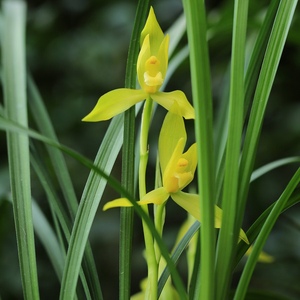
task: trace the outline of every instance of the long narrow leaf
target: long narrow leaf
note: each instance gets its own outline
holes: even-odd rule
[[[132,247],[133,225],[133,219],[134,213],[133,208],[121,208],[120,217],[120,234],[119,257],[119,295],[120,300],[126,300],[130,298],[131,290],[130,281],[131,283],[131,259]],[[122,184],[129,193],[134,194],[135,188],[135,178],[134,173],[135,169],[134,165],[135,161],[135,106],[134,106],[124,113],[124,135],[122,153]],[[149,1],[142,0],[138,2],[138,4],[128,55],[125,78],[125,88],[130,88],[134,89],[136,86],[136,64],[140,45],[139,41],[140,35],[146,19],[149,7]]]
[[[172,254],[171,258],[174,262],[176,264],[179,258],[186,248],[194,235],[199,229],[200,227],[200,223],[196,221],[189,229],[179,242]],[[166,267],[163,271],[159,279],[158,286],[158,297],[159,297],[161,293],[166,282],[170,275],[170,272],[167,266]]]
[[[270,34],[272,30],[274,21],[280,1],[281,0],[273,0],[270,4],[267,11],[264,21],[261,27],[253,50],[251,56],[248,66],[245,78],[245,102],[244,109],[245,117],[249,108],[255,89],[261,68],[268,42]]]
[[[60,205],[58,198],[53,197],[55,204],[55,212],[57,215],[60,223],[64,230],[64,234],[67,240],[69,240],[71,227],[70,225],[70,221],[75,219],[75,215],[78,208],[77,199],[71,179],[65,160],[60,150],[46,145],[46,148],[53,166],[54,171],[57,177],[69,211],[65,210],[64,206]],[[58,140],[49,116],[45,107],[41,96],[33,80],[28,75],[28,87],[30,108],[34,119],[41,133],[58,142]],[[94,298],[101,299],[102,295],[99,278],[98,277],[96,268],[90,245],[87,243],[83,265],[85,274],[89,283],[92,294]],[[69,224],[66,228],[65,224]],[[82,277],[84,281],[86,280]]]
[[[252,52],[250,61],[248,65],[245,77],[245,94],[244,117],[244,123],[246,118],[248,109],[254,94],[259,75],[260,70],[267,46],[267,42],[272,29],[277,10],[279,4],[279,0],[273,0],[271,3],[259,32],[254,48]],[[229,85],[227,78],[230,76],[226,73],[224,87],[222,94],[221,105],[220,112],[216,129],[216,145],[215,145],[217,161],[217,199],[220,199],[224,176],[225,162],[225,155],[228,126],[228,101],[225,99],[230,92],[226,90]]]
[[[35,203],[35,208],[33,208],[35,211],[37,219],[40,220],[44,225],[45,223],[44,229],[37,228],[37,234],[41,240],[41,241],[45,248],[48,253],[49,258],[55,270],[57,276],[60,280],[62,278],[63,268],[65,261],[65,254],[64,249],[62,245],[56,246],[58,242],[57,236],[52,232],[52,228],[47,229],[46,226],[46,221],[40,208]],[[39,164],[38,160],[32,155],[31,158],[31,163],[38,177],[41,182],[48,199],[53,203],[56,202],[60,202],[50,199],[56,197],[54,190],[50,182],[51,182],[44,171]],[[68,227],[65,223],[67,223],[68,217],[64,215],[60,217],[66,222],[60,222],[64,230],[68,232]],[[50,234],[41,234],[46,231]],[[48,243],[51,243],[51,247],[48,246]],[[60,208],[59,211],[63,211]],[[54,247],[54,249],[51,248]]]
[[[65,206],[61,205],[61,199],[57,195],[53,195],[53,189],[49,191],[48,185],[52,181],[50,176],[47,181],[42,184],[48,197],[50,207],[53,208],[54,218],[58,220],[63,231],[65,238],[68,242],[70,238],[71,220],[74,220],[78,205],[78,201],[70,175],[64,157],[59,149],[46,145],[46,148],[52,164],[64,197],[68,210],[65,209]],[[29,107],[38,129],[44,134],[57,141],[58,141],[55,131],[38,89],[35,84],[32,78],[28,75],[28,83]],[[92,252],[89,243],[87,243],[84,257],[83,268],[80,272],[80,276],[87,298],[92,297],[87,295],[93,294],[93,298],[101,299],[102,295],[100,284]],[[46,169],[39,175],[40,181],[45,175]],[[64,243],[61,239],[61,247],[64,247]],[[41,161],[38,166],[41,167]],[[58,231],[58,235],[60,236],[60,232]],[[62,276],[58,277],[61,279]]]
[[[244,146],[241,160],[240,171],[239,196],[239,207],[238,211],[241,213],[243,212],[248,191],[250,179],[254,164],[256,151],[262,126],[264,116],[270,93],[278,66],[289,29],[296,6],[298,0],[283,1],[280,2],[280,3],[269,41],[259,78],[255,94],[250,116],[245,138]],[[241,223],[241,220],[238,221],[238,227]]]
[[[44,247],[49,257],[59,279],[62,275],[64,259],[62,253],[61,248],[57,239],[48,221],[40,208],[35,201],[32,205],[33,213],[33,218],[35,231],[40,240]]]
[[[51,235],[39,235],[41,241],[44,245],[49,256],[49,258],[53,266],[56,271],[58,278],[61,281],[66,254],[65,241],[69,242],[71,234],[71,222],[70,218],[62,206],[60,197],[56,194],[48,170],[44,166],[42,159],[38,156],[36,151],[31,150],[32,153],[31,158],[31,163],[44,190],[50,206],[53,215],[54,221],[58,221],[59,225],[56,232],[60,242],[60,254],[63,260],[59,259],[54,260],[53,254],[50,247],[46,245],[51,242]],[[85,298],[90,299],[92,298],[90,294],[91,294],[86,275],[81,268],[80,273],[81,282],[85,292]],[[34,223],[36,232],[39,232],[39,228],[36,229],[36,224]],[[62,230],[64,237],[62,238],[61,230]],[[47,241],[49,237],[50,241]]]
[[[231,71],[229,111],[228,136],[227,142],[223,194],[222,200],[223,216],[218,245],[216,268],[217,275],[216,279],[217,291],[216,299],[225,299],[227,296],[228,288],[231,277],[231,266],[238,238],[237,236],[238,232],[235,229],[238,186],[239,162],[242,132],[244,111],[244,79],[245,51],[246,30],[247,26],[248,0],[236,0],[234,8],[233,39],[232,44]]]
[[[279,199],[274,206],[262,228],[258,236],[250,255],[248,259],[237,288],[234,300],[244,299],[247,289],[249,283],[257,261],[259,256],[268,237],[277,219],[283,210],[287,202],[294,190],[300,182],[300,167],[296,172]]]
[[[24,297],[27,299],[39,299],[38,283],[37,274],[34,238],[32,215],[31,200],[30,169],[29,142],[28,137],[14,132],[7,132],[8,149],[10,176],[16,233],[21,274]],[[7,117],[27,127],[27,118],[26,77],[25,54],[25,33],[26,7],[24,1],[5,1],[2,3],[3,13],[2,36],[2,54],[4,86],[4,94]]]
[[[195,127],[197,147],[198,162],[201,167],[198,170],[198,177],[200,209],[202,213],[201,241],[201,262],[200,267],[201,271],[200,284],[201,286],[199,299],[213,299],[215,290],[214,285],[215,278],[214,273],[215,234],[214,227],[214,180],[213,150],[212,117],[212,101],[210,75],[208,47],[207,40],[205,6],[203,1],[194,0],[192,1],[183,1],[187,25],[188,40],[190,49],[190,62],[192,86],[193,102],[195,109]]]
[[[68,297],[70,294],[70,289],[75,290],[77,279],[82,257],[90,230],[107,181],[96,172],[92,171],[89,176],[87,183],[83,192],[78,210],[78,213],[73,226],[73,237],[70,242],[68,255],[64,272],[64,275],[62,284],[61,297]],[[122,144],[122,130],[123,116],[117,116],[112,121],[107,131],[100,148],[95,159],[95,164],[109,174],[113,166]]]
[[[59,243],[50,225],[42,211],[36,202],[33,199],[32,204],[32,212],[34,225],[34,229],[41,242],[44,246],[46,252],[47,252],[58,278],[62,275],[63,265],[64,261]],[[12,203],[11,197],[8,197],[7,201],[8,199]]]
[[[234,267],[236,267],[239,262],[245,254],[248,249],[253,242],[254,242],[261,230],[267,218],[274,207],[276,203],[275,201],[274,203],[269,206],[254,222],[246,233],[250,243],[251,244],[239,243],[237,254],[235,258]],[[295,194],[289,198],[283,210],[282,209],[282,213],[296,204],[300,203],[300,194],[296,192],[295,193]]]
[[[57,149],[51,147],[47,148],[52,164],[57,176],[58,182],[61,187],[62,192],[66,200],[66,203],[69,208],[69,212],[72,218],[74,218],[78,207],[77,199],[70,175],[64,158],[61,152]],[[32,115],[37,127],[41,133],[55,140],[58,140],[53,126],[48,113],[44,104],[43,100],[35,83],[32,78],[28,75],[28,97],[29,107],[31,111]]]
[[[251,182],[252,182],[265,174],[279,167],[284,166],[288,164],[295,163],[300,163],[300,157],[298,156],[296,157],[291,157],[285,158],[278,160],[274,161],[259,168],[254,171],[251,176]]]

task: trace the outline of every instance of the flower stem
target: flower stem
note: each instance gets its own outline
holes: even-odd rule
[[[146,193],[146,170],[148,159],[148,135],[151,117],[152,112],[153,102],[150,96],[146,101],[144,107],[142,118],[141,126],[140,147],[140,154],[139,177],[139,192],[140,200]],[[151,232],[143,219],[142,221],[144,236],[146,251],[146,257],[148,269],[148,278],[145,299],[157,299],[157,292],[158,270],[157,262],[154,247],[153,237]],[[147,205],[144,205],[143,208],[146,213],[149,214]]]
[[[159,205],[155,205],[155,209],[154,216],[155,226],[159,234],[162,236],[163,229],[165,218],[165,206],[166,202],[163,204]],[[158,266],[161,258],[161,253],[159,247],[155,241],[155,246],[154,246],[156,257]]]
[[[140,155],[139,176],[139,192],[140,200],[146,193],[146,170],[148,159],[148,135],[151,117],[153,104],[153,100],[149,97],[146,101],[144,105],[144,107],[142,115],[141,127],[140,144]]]

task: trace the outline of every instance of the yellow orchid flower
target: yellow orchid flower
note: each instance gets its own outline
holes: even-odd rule
[[[139,102],[151,97],[156,102],[168,110],[170,110],[175,101],[178,105],[180,115],[187,119],[194,119],[194,110],[183,92],[178,90],[171,92],[160,92],[159,90],[165,80],[168,64],[169,35],[164,35],[158,23],[152,7],[151,8],[145,26],[141,34],[141,47],[137,62],[137,77],[141,89],[134,89],[122,88],[113,90],[101,96],[93,110],[87,116],[83,118],[83,121],[94,122],[107,120],[118,114],[123,112]]]
[[[199,195],[186,193],[182,191],[193,179],[197,163],[196,144],[193,144],[187,151],[183,153],[187,137],[184,124],[182,117],[174,113],[178,109],[171,109],[171,111],[167,114],[162,127],[159,139],[159,153],[160,163],[163,181],[163,186],[148,193],[139,201],[138,200],[139,205],[152,204],[160,205],[167,201],[169,197],[176,203],[189,213],[200,222],[202,221],[199,202]],[[116,207],[127,207],[132,206],[131,202],[126,198],[120,198],[109,202],[104,205],[103,210]],[[215,205],[215,228],[220,228],[222,220],[222,209]],[[247,243],[249,243],[245,233],[241,228],[240,233],[240,239],[244,240]]]

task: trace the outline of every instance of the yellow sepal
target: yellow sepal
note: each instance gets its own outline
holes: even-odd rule
[[[113,200],[106,203],[103,207],[103,211],[105,211],[111,208],[122,207],[131,207],[132,205],[132,203],[126,198],[120,198]]]
[[[169,111],[171,110],[174,103],[175,102],[177,102],[178,106],[178,114],[185,118],[186,119],[194,119],[195,117],[195,113],[194,109],[187,99],[185,95],[182,91],[176,90],[177,91],[167,92],[158,92],[152,95],[151,94],[152,99]]]
[[[142,90],[129,89],[125,88],[119,88],[121,89],[116,89],[109,92],[101,96],[93,110],[85,117],[81,121],[94,122],[108,120],[118,114],[123,112],[132,106],[141,101],[147,98],[148,95]]]
[[[182,192],[178,192],[174,194],[171,194],[171,198],[180,206],[193,216],[194,216],[200,223],[202,219],[200,210],[199,199],[199,195],[194,194],[190,194]],[[215,205],[215,228],[219,228],[221,227],[222,219],[222,213],[223,213],[222,209]],[[248,244],[249,244],[248,238],[247,237],[245,233],[242,229],[240,229],[239,238]]]

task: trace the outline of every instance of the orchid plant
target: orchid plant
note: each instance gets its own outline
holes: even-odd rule
[[[140,41],[141,47],[138,57],[137,64],[137,76],[141,89],[118,89],[107,93],[100,98],[92,112],[85,117],[82,121],[97,121],[106,120],[122,112],[142,100],[146,99],[142,116],[140,143],[139,187],[139,195],[142,202],[149,198],[154,198],[146,190],[146,172],[148,153],[148,134],[153,107],[153,101],[157,102],[169,111],[173,110],[178,116],[180,121],[183,117],[187,119],[194,119],[194,110],[182,91],[175,91],[168,93],[158,91],[163,83],[166,75],[168,63],[168,55],[169,35],[164,35],[158,23],[152,7],[151,6],[145,26],[141,33],[141,37]],[[147,229],[147,225],[143,223],[146,251],[146,258],[148,266],[148,276],[146,292],[146,298],[152,299],[156,299],[157,295],[158,267],[157,255],[154,248],[154,241],[151,232]],[[195,146],[187,153],[191,160],[186,172],[181,172],[181,178],[176,193],[191,181],[196,167]],[[183,150],[186,136],[182,121],[179,122],[180,134],[183,134],[176,155]],[[104,209],[114,206],[127,206],[130,202],[126,199],[119,199],[105,206]],[[156,191],[156,195],[164,191],[162,203],[166,201],[171,192],[173,196],[175,194],[169,188]],[[172,179],[168,178],[164,175],[164,186],[171,183]],[[174,162],[172,161],[169,168],[173,167]],[[181,161],[188,161],[183,156]],[[148,215],[148,208],[144,207],[145,210]],[[170,158],[164,157],[163,162]],[[175,150],[167,145],[171,151]],[[167,176],[174,176],[173,173]],[[151,202],[155,204],[155,199]],[[175,105],[176,109],[172,109]]]
[[[151,6],[145,26],[141,33],[141,47],[137,62],[137,76],[141,89],[137,90],[131,89],[119,89],[111,91],[100,97],[94,109],[85,117],[82,121],[99,121],[106,120],[125,110],[140,101],[146,99],[142,116],[140,151],[141,155],[139,173],[139,191],[140,199],[137,203],[143,206],[150,204],[158,206],[157,211],[162,211],[165,207],[165,202],[170,198],[201,223],[200,199],[198,194],[187,193],[182,191],[193,179],[197,164],[197,155],[196,144],[191,145],[188,150],[184,152],[187,136],[183,118],[193,119],[195,114],[193,108],[182,91],[176,91],[169,93],[158,91],[162,84],[166,75],[168,62],[168,51],[169,35],[164,35],[158,23],[152,7]],[[143,159],[148,151],[147,138],[151,117],[153,100],[168,110],[160,132],[158,151],[160,170],[158,170],[162,177],[162,186],[147,193],[146,189],[146,172],[147,160]],[[161,257],[156,251],[153,238],[144,224],[144,230],[146,250],[146,258],[148,265],[147,287],[144,294],[145,299],[157,299],[158,270]],[[133,204],[126,198],[120,198],[104,204],[103,210],[115,207],[129,207]],[[222,210],[215,204],[215,228],[220,228],[222,221]],[[162,228],[164,213],[155,213],[155,224],[160,224],[158,231],[162,233]],[[244,242],[249,243],[246,235],[241,228],[240,237]]]
[[[247,44],[248,14],[249,0],[234,0],[232,30],[232,41],[229,74],[225,74],[222,104],[213,102],[208,43],[215,33],[222,34],[219,26],[208,28],[205,1],[183,0],[183,15],[164,33],[148,0],[139,0],[127,61],[125,86],[103,94],[94,107],[81,121],[88,122],[111,121],[100,145],[98,154],[93,162],[59,142],[40,94],[33,80],[26,72],[25,37],[26,3],[20,0],[4,0],[2,4],[1,29],[2,80],[5,106],[0,105],[0,129],[6,131],[10,188],[4,193],[1,184],[0,205],[6,200],[12,206],[24,299],[40,300],[40,293],[35,238],[39,238],[55,271],[60,287],[58,292],[60,300],[79,299],[104,299],[94,257],[95,254],[101,256],[101,249],[94,250],[88,240],[95,217],[109,215],[108,209],[120,208],[119,300],[175,300],[179,299],[222,300],[229,299],[240,300],[257,297],[257,299],[281,299],[271,291],[250,293],[249,284],[257,262],[276,263],[276,258],[262,250],[280,214],[300,201],[298,188],[300,181],[300,168],[295,172],[278,199],[262,212],[246,232],[242,228],[248,227],[245,218],[251,182],[281,166],[300,162],[300,157],[296,156],[273,162],[254,171],[255,162],[265,111],[298,0],[271,0],[265,14],[259,14],[260,26],[255,32],[257,39],[253,48]],[[147,265],[147,274],[139,279],[140,291],[132,291],[131,268],[134,211],[141,218],[145,250],[143,254]],[[173,71],[189,56],[192,96],[187,98],[182,85],[172,92],[164,91]],[[78,200],[63,153],[70,156],[90,170],[81,198]],[[176,203],[173,207],[187,217],[178,227],[177,237],[172,246],[166,236],[170,205]],[[38,180],[45,193],[50,217],[46,216],[32,194],[31,178]],[[157,117],[156,105],[163,107],[164,119],[158,133],[158,145],[148,138],[153,119]],[[103,206],[103,211],[96,215],[107,183],[118,192],[117,199],[109,199]],[[122,176],[121,183],[110,174],[122,147]],[[186,254],[186,276],[184,281],[177,267],[177,261]],[[148,159],[149,152],[157,157],[154,175],[147,171],[150,166]],[[183,48],[179,41],[186,31],[188,43]],[[38,131],[29,128],[28,121],[33,122]],[[26,107],[30,108],[32,120],[27,115]],[[35,139],[44,144],[35,148]],[[140,125],[139,135],[135,130],[136,123]],[[219,108],[219,114],[214,114],[215,106]],[[240,270],[234,281],[232,275]],[[250,54],[250,60],[246,60],[246,52]],[[194,130],[187,130],[188,126],[194,126]],[[135,169],[135,156],[139,165]],[[31,177],[31,169],[37,174]],[[27,106],[27,95],[31,102]],[[0,299],[2,294],[0,279]]]

